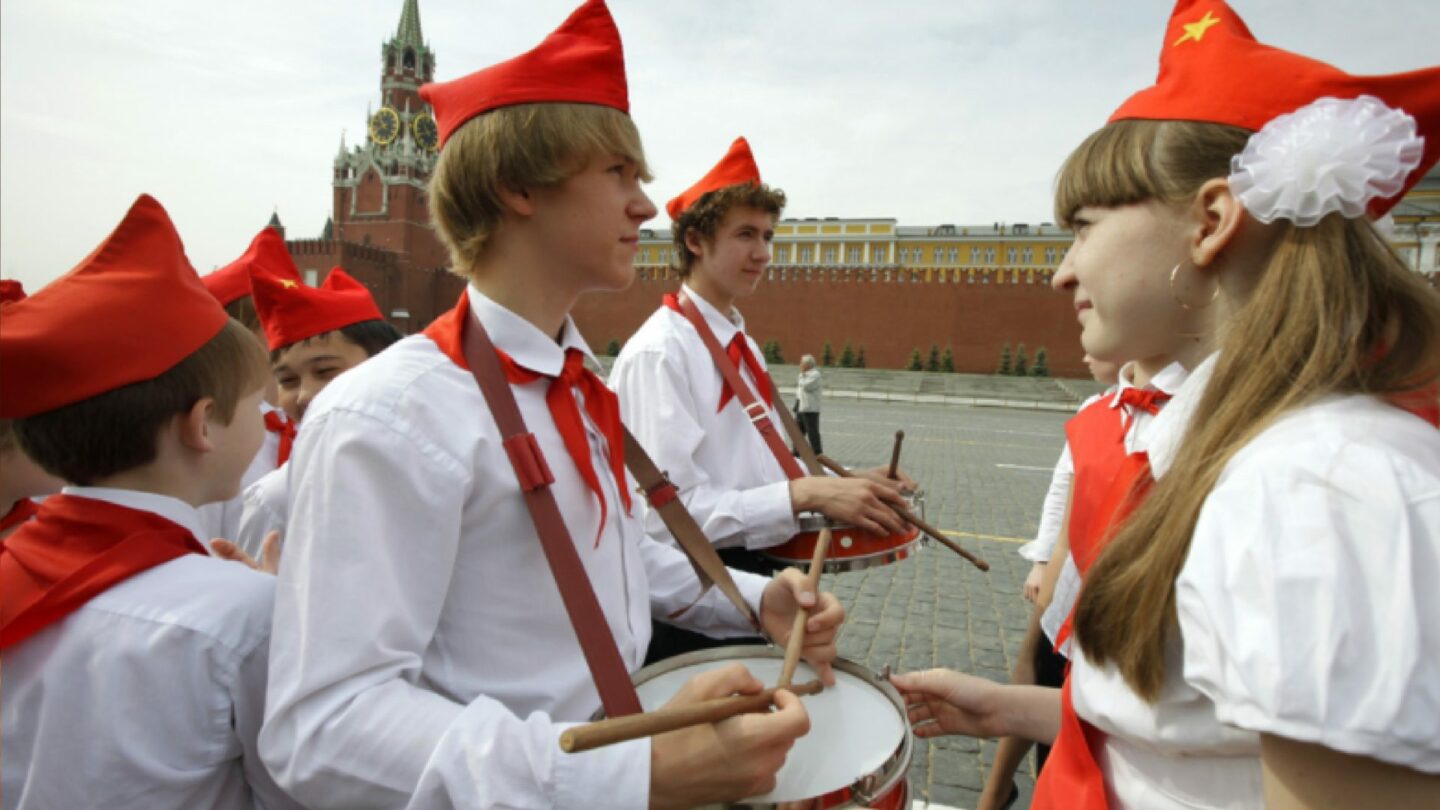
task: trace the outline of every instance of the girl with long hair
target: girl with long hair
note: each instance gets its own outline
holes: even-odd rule
[[[1135,350],[1179,333],[1201,335],[1176,358],[1192,373],[1156,420],[1148,448],[1149,478],[1126,493],[1133,508],[1089,570],[1075,613],[1072,669],[1065,689],[1002,685],[944,670],[897,676],[919,734],[1017,735],[1056,743],[1032,807],[1317,807],[1426,806],[1440,791],[1440,435],[1433,420],[1440,369],[1440,297],[1401,261],[1373,224],[1440,158],[1440,67],[1390,76],[1361,77],[1257,43],[1233,10],[1219,0],[1181,0],[1170,21],[1156,85],[1134,96],[1072,154],[1060,172],[1055,208],[1077,237],[1056,279],[1076,297],[1086,350],[1100,358],[1120,344]],[[1173,318],[1176,302],[1196,321]]]

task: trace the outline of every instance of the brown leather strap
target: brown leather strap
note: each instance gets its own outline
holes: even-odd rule
[[[772,398],[781,421],[793,444],[811,475],[825,475],[825,471],[815,452],[782,398],[774,381],[767,371],[766,373],[767,381],[772,390]]]
[[[701,584],[701,589],[695,603],[715,584],[721,591],[750,623],[757,633],[764,634],[759,618],[740,593],[729,571],[700,527],[679,498],[677,490],[626,427],[624,431],[624,455],[626,464],[648,500],[688,558]],[[671,614],[669,618],[675,619],[693,607],[694,603]]]
[[[529,432],[487,333],[475,318],[467,318],[463,330],[464,355],[500,432],[557,587],[608,716],[615,717],[643,711],[628,672],[550,488],[554,479],[533,433]]]
[[[741,403],[746,414],[790,480],[800,478],[806,475],[775,430],[766,406],[758,400],[722,347],[700,312],[683,290],[676,296],[683,316],[694,326],[711,356],[715,366]]]

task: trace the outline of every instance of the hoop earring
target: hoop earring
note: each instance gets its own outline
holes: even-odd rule
[[[1217,300],[1220,290],[1220,286],[1217,280],[1213,293],[1204,303],[1197,305],[1192,305],[1186,302],[1177,292],[1175,284],[1178,272],[1184,261],[1176,264],[1169,275],[1169,287],[1172,297],[1182,309],[1193,311],[1207,308]]]

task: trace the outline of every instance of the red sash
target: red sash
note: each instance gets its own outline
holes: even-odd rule
[[[1084,409],[1066,424],[1066,434],[1075,469],[1072,487],[1073,496],[1068,532],[1071,553],[1083,578],[1117,527],[1143,498],[1151,483],[1148,458],[1145,453],[1128,454],[1125,448],[1127,425],[1122,413],[1111,407],[1111,397],[1104,397]]]
[[[1031,810],[1107,810],[1108,806],[1103,773],[1093,753],[1103,744],[1104,734],[1078,717],[1073,708],[1071,692],[1071,678],[1067,675],[1061,692],[1062,710],[1060,731],[1039,778],[1031,804]]]
[[[23,498],[14,503],[9,511],[0,520],[0,536],[4,535],[12,529],[20,525],[35,515],[39,508],[30,498]]]
[[[35,519],[24,524],[0,544],[0,651],[11,647],[70,614],[97,595],[132,576],[191,552],[207,556],[205,548],[183,527],[159,515],[90,498],[62,495],[49,496],[40,506]]]

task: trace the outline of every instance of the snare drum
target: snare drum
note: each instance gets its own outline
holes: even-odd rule
[[[765,555],[786,565],[808,567],[819,539],[820,530],[828,526],[833,533],[824,568],[825,574],[858,570],[899,561],[908,558],[921,538],[920,530],[911,524],[901,533],[880,537],[867,530],[833,521],[821,514],[808,514],[800,517],[801,532],[782,544],[762,550]],[[905,496],[911,513],[924,520],[924,499],[923,492]]]
[[[731,806],[764,808],[795,802],[814,808],[879,808],[899,810],[910,807],[908,775],[914,744],[903,699],[890,683],[854,663],[838,659],[832,664],[838,683],[819,694],[802,698],[811,723],[810,732],[796,741],[778,774],[775,790]],[[677,656],[639,670],[634,677],[639,698],[646,712],[662,707],[692,676],[736,662],[744,664],[763,684],[777,683],[783,663],[783,650],[751,647],[714,648]],[[798,683],[817,676],[807,664],[801,662],[794,678]]]

